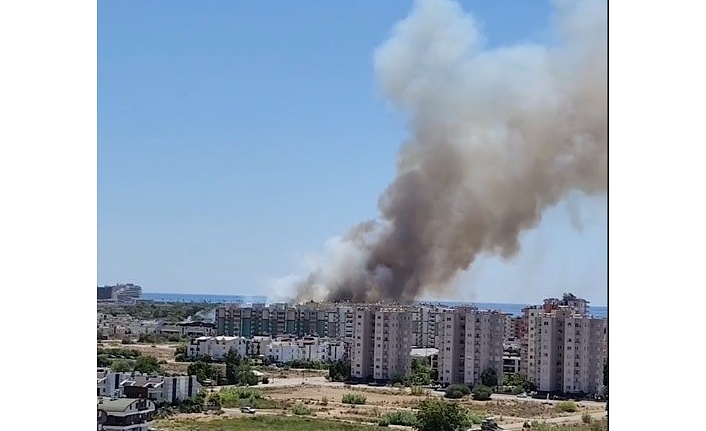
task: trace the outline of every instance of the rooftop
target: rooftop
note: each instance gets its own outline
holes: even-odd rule
[[[415,348],[411,349],[410,355],[416,357],[427,357],[431,356],[436,355],[439,353],[439,349],[433,348]]]
[[[131,398],[122,398],[112,399],[108,397],[98,397],[98,407],[102,410],[109,412],[125,412],[133,402],[137,401],[137,399]]]

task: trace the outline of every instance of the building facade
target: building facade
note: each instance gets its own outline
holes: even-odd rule
[[[97,405],[98,407],[98,429],[109,431],[149,431],[156,409],[154,402],[145,398],[134,399],[128,398],[113,398],[99,397]]]
[[[472,307],[461,307],[443,312],[441,317],[439,343],[439,380],[444,384],[465,383],[471,385],[480,384],[482,372],[487,368],[492,368],[498,373],[498,384],[502,383],[503,347],[505,320],[505,315],[497,311],[482,311]]]
[[[526,357],[522,361],[528,380],[534,383],[539,391],[566,393],[576,393],[593,394],[598,393],[603,384],[603,360],[605,356],[606,319],[594,317],[580,312],[586,310],[580,299],[576,308],[563,305],[556,307],[552,304],[548,308],[546,300],[542,308],[527,309],[525,313],[528,324],[528,332],[526,346],[522,352]]]
[[[411,308],[378,306],[357,306],[354,319],[353,342],[351,346],[351,376],[356,379],[363,380],[389,381],[398,376],[404,376],[410,374],[411,364],[410,352],[412,347],[412,312]]]

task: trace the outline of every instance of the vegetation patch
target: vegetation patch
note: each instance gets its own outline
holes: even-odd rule
[[[207,431],[369,431],[378,428],[374,426],[354,424],[322,419],[306,418],[298,416],[293,417],[277,416],[258,416],[252,417],[223,419],[219,418],[208,421],[200,421],[193,419],[178,419],[158,420],[154,422],[154,428],[172,431],[188,431],[192,430]]]
[[[296,415],[311,415],[312,413],[312,409],[300,403],[298,403],[294,405],[292,409],[292,413]]]
[[[342,403],[349,404],[365,404],[366,402],[366,398],[364,395],[355,393],[348,393],[343,395],[342,399]]]
[[[558,412],[566,412],[571,413],[575,412],[579,409],[574,401],[560,401],[562,402],[558,402],[555,406],[555,410]]]
[[[471,392],[467,385],[461,384],[455,384],[448,387],[445,392],[444,397],[454,399],[459,399],[470,394]]]

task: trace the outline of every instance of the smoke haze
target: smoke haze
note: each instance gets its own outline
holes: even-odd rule
[[[537,226],[544,211],[574,192],[592,195],[605,194],[607,185],[607,2],[598,0],[556,0],[555,33],[559,42],[551,46],[527,44],[486,50],[473,18],[464,12],[457,3],[447,0],[417,0],[409,16],[396,25],[390,38],[375,51],[374,62],[380,85],[391,104],[409,117],[409,138],[400,148],[396,178],[379,199],[380,218],[353,226],[345,236],[328,241],[324,255],[305,277],[288,281],[294,285],[297,300],[411,301],[424,294],[436,296],[446,291],[460,272],[469,268],[480,254],[510,258],[518,253],[520,233]]]

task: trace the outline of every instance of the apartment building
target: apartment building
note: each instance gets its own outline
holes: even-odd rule
[[[412,316],[413,323],[412,327],[413,345],[421,348],[432,347],[437,347],[438,330],[439,326],[437,322],[440,321],[440,315],[449,308],[424,304],[414,308]]]
[[[344,359],[346,354],[346,347],[344,341],[324,340],[312,337],[308,337],[303,339],[286,339],[274,341],[269,344],[266,356],[275,362],[284,363],[295,360],[324,361],[335,361]]]
[[[142,398],[139,399],[98,397],[97,403],[98,415],[98,429],[108,431],[147,431],[150,429],[156,410],[155,402]]]
[[[593,317],[585,313],[585,305],[578,301],[578,307],[549,304],[545,301],[543,308],[527,309],[525,313],[528,323],[528,332],[526,346],[521,352],[527,356],[522,361],[523,372],[526,368],[527,378],[536,385],[539,391],[570,393],[597,393],[603,384],[602,369],[606,331],[606,319]]]
[[[390,307],[377,305],[356,307],[353,332],[354,338],[351,348],[351,374],[354,379],[367,380],[387,381],[399,375],[408,375],[411,367],[411,360],[410,353],[412,345],[412,309],[403,307]]]
[[[190,340],[187,349],[187,355],[192,359],[201,356],[207,356],[214,360],[224,360],[230,350],[232,350],[242,357],[255,356],[261,356],[267,353],[269,344],[273,341],[270,337],[250,337],[252,338],[240,337],[216,336],[215,337],[201,336]]]
[[[283,304],[242,306],[235,304],[219,307],[216,311],[216,334],[231,336],[294,336],[301,337],[310,336],[347,339],[352,340],[354,307],[327,303],[308,303],[293,307]]]
[[[505,323],[505,315],[497,311],[489,311],[479,310],[474,307],[460,307],[443,312],[441,316],[439,335],[439,379],[443,384],[465,383],[471,385],[480,384],[482,371],[488,368],[494,368],[498,373],[498,381],[502,383],[503,355],[503,346]]]

